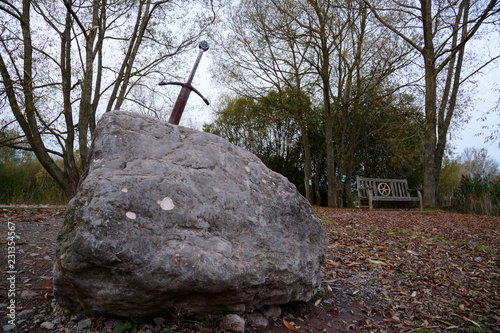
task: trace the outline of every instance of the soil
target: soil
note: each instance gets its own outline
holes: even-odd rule
[[[246,332],[383,332],[418,331],[422,332],[467,331],[470,327],[480,326],[482,332],[498,332],[500,321],[499,270],[500,218],[475,219],[483,228],[484,238],[471,240],[463,246],[476,249],[480,244],[486,252],[473,258],[475,265],[484,270],[475,278],[488,282],[479,286],[482,307],[487,304],[489,310],[479,319],[475,316],[465,316],[465,312],[480,315],[471,299],[460,305],[455,304],[454,317],[449,319],[440,312],[430,313],[428,308],[422,308],[418,303],[424,304],[432,288],[416,287],[402,294],[401,287],[405,282],[418,284],[418,280],[411,280],[398,273],[394,256],[389,259],[381,255],[358,257],[370,249],[381,250],[372,236],[380,238],[377,231],[397,230],[397,221],[428,220],[429,216],[387,212],[370,213],[347,210],[330,210],[315,208],[317,214],[325,220],[325,226],[329,232],[330,244],[324,269],[325,277],[320,289],[311,301],[286,304],[281,306],[281,314],[269,320],[270,324],[265,328],[246,327]],[[52,275],[56,238],[64,218],[64,207],[22,207],[2,206],[0,210],[0,231],[2,235],[0,243],[2,253],[0,291],[0,330],[11,332],[105,332],[120,331],[119,328],[136,322],[125,318],[87,318],[69,313],[58,305],[52,294]],[[142,319],[137,325],[139,332],[220,332],[220,317],[201,322],[194,322],[178,317]],[[452,215],[441,213],[431,217],[435,235],[439,235],[440,228],[450,224],[441,222]],[[9,326],[9,304],[15,299],[16,327]],[[15,241],[15,257],[8,257],[10,241]],[[406,242],[401,250],[406,255],[414,257]],[[8,232],[15,226],[16,239],[9,239]],[[440,236],[441,248],[446,248],[446,237]],[[8,294],[14,284],[16,296],[12,298]],[[390,224],[381,226],[379,221],[385,221]],[[7,278],[15,276],[15,284]],[[388,245],[392,249],[402,244]],[[387,245],[388,239],[380,239]],[[15,258],[15,264],[9,260]]]

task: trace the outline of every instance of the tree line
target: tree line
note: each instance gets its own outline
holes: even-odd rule
[[[359,153],[366,144],[368,131],[385,129],[385,135],[396,140],[411,140],[418,145],[411,152],[421,151],[422,162],[412,175],[421,174],[425,206],[436,206],[441,169],[451,126],[467,110],[469,101],[464,84],[480,68],[497,59],[498,54],[479,62],[465,46],[478,34],[487,32],[490,23],[498,21],[499,1],[460,1],[452,2],[435,0],[405,1],[383,0],[379,1],[291,0],[243,0],[234,5],[229,0],[219,45],[223,51],[220,57],[222,81],[238,96],[265,101],[272,91],[293,97],[294,103],[286,103],[284,109],[294,120],[302,140],[305,194],[309,201],[313,201],[312,174],[312,153],[310,149],[311,113],[307,108],[307,98],[313,101],[320,121],[324,147],[328,207],[339,207],[350,202],[350,191],[344,191],[343,179],[347,179],[349,190],[352,175],[365,165],[358,160]],[[382,121],[377,112],[387,112],[388,106],[397,104],[399,100],[413,101],[413,107],[421,110],[423,117],[408,120],[413,126],[386,115],[387,124]],[[383,176],[366,169],[362,172],[367,176]],[[385,152],[378,156],[380,163],[390,164],[391,160],[380,160]],[[409,130],[403,135],[402,122]],[[405,171],[397,176],[405,177]],[[468,66],[463,65],[467,57]]]
[[[301,130],[290,110],[294,109],[297,102],[294,93],[287,90],[279,92],[273,90],[261,99],[246,97],[228,98],[217,113],[214,122],[204,125],[204,130],[219,135],[257,155],[271,169],[282,174],[295,184],[311,203],[327,205],[327,185],[324,122],[321,108],[314,106],[304,93],[301,98],[307,134],[301,136]],[[358,111],[357,118],[351,117],[348,122],[354,123],[360,129],[345,173],[340,180],[342,186],[338,192],[339,206],[353,207],[352,189],[356,176],[363,174],[389,178],[402,177],[408,179],[411,185],[417,186],[422,183],[423,155],[423,136],[424,122],[421,109],[414,105],[414,98],[404,94],[394,94],[383,99],[377,95],[370,101],[366,100],[366,107]],[[334,132],[335,143],[342,133],[335,127]],[[309,178],[304,179],[305,168],[309,165]],[[335,123],[340,123],[341,119],[337,118]],[[336,167],[337,173],[340,167],[337,163]],[[308,149],[307,157],[304,148]],[[304,136],[308,138],[304,144]]]

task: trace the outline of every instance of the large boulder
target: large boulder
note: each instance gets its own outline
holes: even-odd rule
[[[160,315],[173,312],[195,317],[210,314],[247,312],[265,305],[310,300],[321,281],[321,266],[325,258],[327,243],[326,232],[307,201],[286,178],[270,170],[254,155],[215,135],[169,124],[141,114],[115,111],[106,113],[98,123],[86,167],[75,197],[68,203],[65,221],[59,235],[56,255],[59,262],[54,265],[54,294],[60,305],[76,313],[85,309],[94,313],[122,316],[141,315]]]

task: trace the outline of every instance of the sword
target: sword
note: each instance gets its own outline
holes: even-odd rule
[[[203,53],[209,49],[209,45],[207,41],[203,41],[199,43],[199,48],[200,50],[187,82],[186,83],[174,82],[167,82],[163,81],[158,84],[161,85],[178,85],[182,86],[181,90],[175,104],[171,115],[169,119],[169,123],[176,125],[178,125],[180,120],[191,91],[193,91],[200,96],[207,105],[209,105],[209,101],[197,90],[191,84],[200,61]]]

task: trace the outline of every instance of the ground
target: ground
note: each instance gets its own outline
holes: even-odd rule
[[[316,207],[315,212],[323,221],[329,236],[329,247],[324,269],[324,280],[315,297],[308,303],[294,303],[282,306],[282,314],[271,321],[271,325],[264,329],[247,328],[248,332],[416,332],[500,332],[500,218],[440,212],[427,213],[386,211],[368,212],[320,208]],[[0,308],[0,328],[13,332],[111,332],[114,328],[134,325],[130,319],[107,318],[89,318],[70,314],[58,306],[52,295],[52,271],[56,237],[64,217],[64,208],[50,207],[2,207],[0,211],[1,255]],[[159,318],[155,321],[145,319],[137,325],[145,332],[199,331],[204,332],[219,332],[218,320],[196,322],[175,318]],[[13,275],[15,276],[17,327],[8,327],[8,306],[11,299],[8,295]],[[8,257],[11,241],[16,243],[14,256]],[[16,239],[8,232],[15,226]]]

